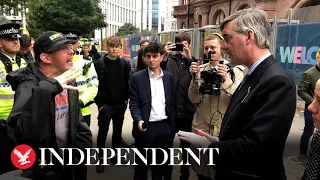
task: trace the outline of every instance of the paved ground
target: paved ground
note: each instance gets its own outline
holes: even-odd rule
[[[289,136],[287,141],[284,158],[284,162],[287,176],[288,180],[299,180],[303,173],[304,169],[304,165],[306,158],[299,157],[299,144],[300,136],[302,132],[304,126],[304,122],[303,117],[301,112],[297,111],[297,113],[294,119]],[[105,172],[101,174],[97,174],[95,171],[95,167],[88,167],[88,180],[108,179],[109,180],[133,180],[133,167],[127,166],[105,166]],[[123,136],[127,142],[131,143],[133,140],[132,136],[131,138],[132,120],[128,109],[125,116],[125,120],[123,128]],[[92,118],[91,129],[93,133],[94,142],[95,144],[98,129],[97,124],[97,109],[95,105],[92,105],[92,109],[93,113]],[[173,175],[172,180],[179,180],[179,166],[174,167]],[[108,138],[108,143],[110,139],[112,134],[112,125],[111,123]],[[189,180],[196,180],[194,173],[193,173]],[[180,141],[176,137],[176,142]]]

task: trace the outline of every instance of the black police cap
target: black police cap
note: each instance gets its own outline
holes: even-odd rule
[[[72,42],[76,42],[80,39],[81,33],[79,30],[73,29],[65,29],[67,30],[62,30],[61,33],[68,39]]]
[[[19,30],[21,26],[19,24],[15,23],[7,23],[9,24],[4,24],[0,25],[0,37],[5,38],[21,38],[21,36],[19,34]]]

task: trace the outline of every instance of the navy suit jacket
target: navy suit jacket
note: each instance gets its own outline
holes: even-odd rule
[[[143,120],[145,122],[149,122],[150,115],[151,109],[151,104],[152,100],[151,95],[150,81],[149,76],[148,69],[145,69],[136,73],[132,75],[130,83],[130,99],[129,106],[132,118],[136,123],[140,120]],[[173,75],[168,72],[163,70],[163,80],[165,96],[166,102],[165,101],[166,107],[166,114],[168,117],[168,121],[171,125],[173,132],[175,125],[175,115],[174,102],[173,79]],[[138,127],[133,127],[136,128]]]

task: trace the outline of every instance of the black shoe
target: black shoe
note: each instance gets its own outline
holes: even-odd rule
[[[99,164],[96,168],[96,172],[99,173],[103,173],[104,171],[104,166],[100,165]]]
[[[119,146],[121,148],[131,148],[130,144],[129,146],[122,138],[122,140]]]
[[[96,168],[96,172],[99,173],[103,173],[104,171],[104,166],[102,164],[103,158],[98,156],[98,160],[100,163],[100,165],[97,165]]]

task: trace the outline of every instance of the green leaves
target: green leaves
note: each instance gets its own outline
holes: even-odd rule
[[[130,23],[125,23],[124,25],[119,28],[117,33],[115,34],[118,36],[122,36],[131,35],[136,33],[140,30],[139,29]]]
[[[28,29],[33,37],[39,36],[42,32],[52,30],[56,31],[60,31],[64,29],[78,29],[83,35],[92,33],[96,28],[102,28],[107,26],[107,24],[104,19],[105,19],[105,15],[101,13],[101,9],[99,7],[99,0],[36,0],[29,0],[28,7]]]

